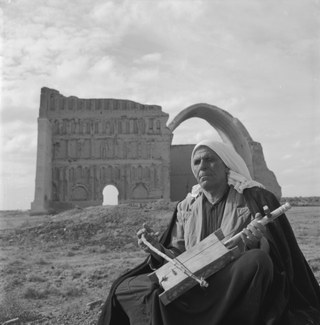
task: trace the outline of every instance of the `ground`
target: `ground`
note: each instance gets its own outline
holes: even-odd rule
[[[142,206],[128,205],[92,207],[72,210],[55,215],[30,216],[28,211],[3,211],[0,215],[1,228],[0,235],[0,246],[1,250],[0,263],[2,300],[0,310],[0,323],[10,319],[19,318],[23,324],[60,324],[85,325],[96,324],[102,302],[107,296],[111,284],[115,278],[130,268],[140,263],[147,255],[137,247],[135,234],[143,222],[147,222],[158,231],[164,230],[172,214],[175,204],[160,202]],[[294,207],[288,211],[287,215],[296,235],[299,244],[316,277],[320,282],[320,259],[317,248],[320,244],[320,206],[311,206],[307,207]]]

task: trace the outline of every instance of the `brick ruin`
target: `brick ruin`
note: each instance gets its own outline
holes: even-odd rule
[[[263,182],[272,182],[265,185],[279,196],[281,190],[272,172],[268,170],[264,161],[261,145],[253,141],[240,122],[236,126],[232,116],[219,108],[206,104],[194,105],[183,111],[167,126],[168,114],[163,112],[160,106],[140,104],[129,100],[113,99],[83,99],[72,96],[66,98],[54,89],[42,88],[41,92],[38,125],[38,144],[35,189],[35,197],[31,205],[31,214],[48,213],[68,209],[77,206],[83,207],[103,204],[103,189],[108,185],[114,185],[119,191],[118,203],[155,201],[160,199],[176,201],[182,199],[189,191],[195,181],[190,169],[190,154],[194,145],[171,145],[174,129],[186,119],[196,116],[206,119],[220,134],[223,140],[232,143],[237,151],[243,156],[254,178]]]

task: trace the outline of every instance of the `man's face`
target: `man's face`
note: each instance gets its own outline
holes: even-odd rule
[[[216,189],[227,184],[227,168],[223,162],[217,154],[208,147],[199,147],[195,152],[192,161],[192,169],[198,183],[204,190],[208,191]]]

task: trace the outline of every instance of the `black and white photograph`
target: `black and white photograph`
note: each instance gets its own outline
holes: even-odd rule
[[[320,325],[320,0],[314,0],[37,0],[0,0],[0,325]]]

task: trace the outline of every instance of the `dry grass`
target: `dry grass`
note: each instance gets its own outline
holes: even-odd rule
[[[86,208],[82,210],[76,209],[53,216],[42,216],[30,217],[26,211],[3,212],[0,216],[1,226],[0,238],[1,250],[0,263],[1,273],[0,282],[3,294],[0,312],[0,322],[17,317],[31,324],[44,324],[39,319],[46,318],[46,324],[95,324],[99,309],[88,310],[86,304],[99,299],[105,300],[111,284],[119,275],[142,261],[146,255],[137,248],[135,234],[143,222],[148,222],[157,230],[163,230],[166,226],[174,208],[174,204],[166,205],[161,204],[141,208],[127,205],[115,207],[111,206]],[[316,276],[320,281],[320,258],[317,251],[320,246],[320,207],[295,207],[289,211],[288,216],[300,245]]]
[[[320,282],[320,256],[319,252],[320,242],[320,206],[310,206],[308,207],[294,207],[289,211],[287,215],[296,236],[299,245],[307,260],[319,282]]]

